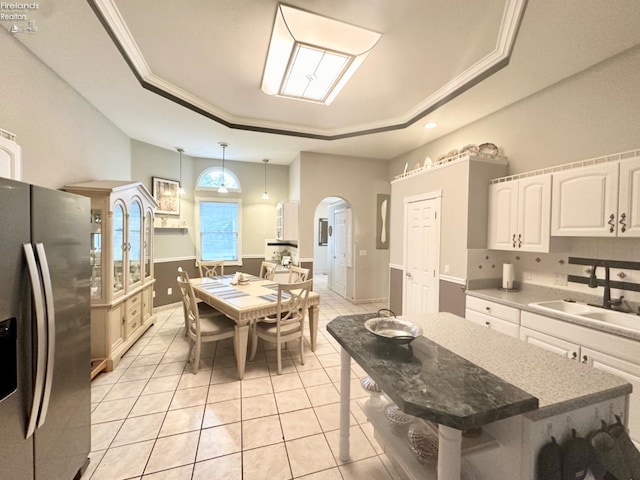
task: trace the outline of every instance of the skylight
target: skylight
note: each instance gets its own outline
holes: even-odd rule
[[[381,35],[377,33],[284,5],[279,5],[274,24],[262,82],[262,89],[266,94],[330,104],[364,60],[377,42]]]

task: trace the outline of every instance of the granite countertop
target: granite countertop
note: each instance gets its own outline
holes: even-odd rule
[[[608,333],[640,341],[640,320],[640,316],[634,316],[638,319],[639,330],[637,331],[620,327],[596,320],[585,318],[579,318],[559,312],[552,312],[529,305],[530,303],[554,300],[572,299],[579,302],[596,304],[601,303],[601,298],[596,296],[554,288],[527,284],[522,286],[522,290],[508,292],[493,288],[487,288],[466,290],[466,294],[472,296],[550,317]]]
[[[412,342],[413,354],[406,347],[384,345],[363,327],[364,320],[376,315],[370,314],[338,317],[328,324],[327,329],[387,395],[407,413],[460,429],[481,425],[522,413],[533,420],[538,420],[631,393],[631,385],[618,377],[527,344],[519,340],[482,327],[450,313],[435,313],[410,318],[424,329],[423,337]]]

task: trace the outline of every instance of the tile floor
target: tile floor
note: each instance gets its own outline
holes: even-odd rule
[[[321,294],[319,334],[316,352],[305,350],[305,365],[300,364],[298,351],[291,348],[283,354],[283,376],[276,373],[275,350],[260,348],[255,361],[249,364],[243,381],[237,379],[234,356],[230,340],[205,345],[200,371],[194,376],[187,362],[188,344],[183,335],[182,305],[177,304],[157,310],[155,324],[127,353],[113,372],[100,374],[92,383],[92,442],[91,463],[81,480],[200,480],[209,479],[232,480],[271,480],[304,478],[308,480],[395,479],[399,477],[373,437],[373,431],[354,399],[367,396],[358,383],[365,373],[352,362],[351,463],[345,464],[338,459],[339,380],[340,348],[326,330],[326,324],[338,315],[371,312],[386,306],[378,304],[353,305],[327,289],[326,276],[315,276],[313,289]]]

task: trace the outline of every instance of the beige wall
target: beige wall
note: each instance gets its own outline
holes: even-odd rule
[[[232,161],[225,163],[225,168],[231,171],[238,177],[242,190],[241,194],[231,193],[219,196],[226,198],[242,198],[242,256],[264,256],[264,239],[275,238],[275,206],[279,200],[288,199],[289,183],[289,167],[280,165],[267,165],[267,187],[270,199],[265,201],[261,198],[264,191],[264,164]],[[195,242],[197,233],[195,229],[195,211],[194,204],[197,193],[194,189],[198,178],[206,168],[221,166],[221,159],[194,158],[183,153],[182,170],[182,183],[186,193],[181,199],[180,217],[166,216],[170,219],[179,219],[186,222],[188,229],[187,233],[177,231],[159,232],[155,235],[154,256],[156,260],[178,259],[195,256]],[[180,165],[178,152],[168,150],[138,141],[132,141],[132,173],[135,180],[141,180],[151,192],[153,176],[176,180],[180,180]]]
[[[352,298],[356,301],[387,298],[389,250],[377,250],[375,245],[376,223],[376,194],[390,192],[386,162],[372,159],[301,152],[300,157],[300,205],[299,218],[300,240],[300,257],[304,259],[313,258],[314,214],[319,203],[326,197],[340,197],[346,200],[352,208],[355,275],[352,281]]]
[[[15,133],[17,142],[22,148],[22,181],[52,188],[59,188],[66,184],[88,180],[103,179],[130,180],[130,145],[129,138],[57,75],[19,43],[15,37],[3,34],[0,43],[0,56],[2,63],[0,70],[0,84],[2,88],[2,96],[0,100],[0,128]]]

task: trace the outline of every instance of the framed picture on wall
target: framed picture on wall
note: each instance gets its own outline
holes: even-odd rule
[[[165,179],[157,177],[152,177],[152,193],[158,204],[156,211],[157,214],[180,215],[180,209],[179,182],[174,180]]]

